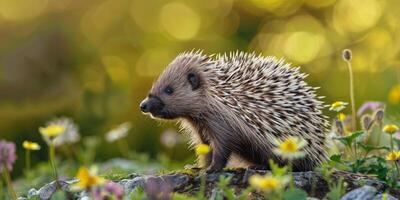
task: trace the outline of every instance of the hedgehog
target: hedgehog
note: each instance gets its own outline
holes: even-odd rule
[[[315,93],[318,88],[309,86],[304,80],[307,74],[300,72],[299,67],[292,67],[282,59],[278,59],[272,56],[266,57],[252,53],[238,52],[220,55],[206,56],[201,51],[180,53],[166,68],[153,85],[148,95],[140,104],[141,111],[146,114],[150,114],[152,118],[171,120],[178,119],[184,131],[189,133],[192,145],[205,144],[211,146],[211,151],[205,157],[203,167],[208,171],[220,171],[232,160],[240,160],[249,167],[269,168],[268,164],[271,159],[280,165],[285,165],[289,162],[275,154],[273,141],[277,138],[282,140],[291,136],[300,137],[309,142],[304,149],[306,156],[290,161],[294,171],[306,171],[311,170],[322,163],[328,157],[325,148],[325,133],[328,127],[327,117],[321,111],[324,106],[321,98]]]

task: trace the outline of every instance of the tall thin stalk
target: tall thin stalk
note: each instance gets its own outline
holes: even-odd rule
[[[55,155],[55,147],[53,143],[49,144],[49,157],[51,168],[52,166],[53,173],[57,187],[60,188],[61,188],[61,187],[59,183],[58,174],[56,166]]]
[[[354,92],[354,83],[353,72],[351,62],[352,54],[351,50],[347,49],[346,48],[343,52],[343,58],[344,60],[347,64],[349,73],[350,91],[350,98],[352,110],[352,129],[353,131],[357,130],[356,115],[355,101]]]
[[[4,163],[3,168],[3,173],[4,181],[5,181],[10,195],[13,200],[17,200],[17,196],[12,184],[10,174],[8,169],[6,165]]]
[[[27,173],[29,173],[31,164],[29,163],[31,163],[30,160],[30,150],[26,150],[25,158],[26,172]]]

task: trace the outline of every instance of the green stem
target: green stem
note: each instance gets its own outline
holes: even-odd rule
[[[4,180],[0,179],[0,199],[5,199],[3,192],[3,181]]]
[[[396,179],[397,178],[398,178],[400,174],[399,172],[399,168],[397,162],[398,161],[394,161],[397,173]]]
[[[353,80],[354,82],[352,67],[350,61],[346,61],[347,63],[348,68],[349,72],[350,86],[350,95],[352,111],[352,127],[353,131],[357,130],[356,116],[355,105],[354,89],[354,85]]]
[[[57,187],[60,188],[59,181],[58,183],[59,178],[58,180],[58,175],[56,166],[55,155],[55,148],[54,144],[49,144],[49,158],[51,166],[53,171],[53,175],[55,179]]]
[[[289,158],[288,163],[289,172],[291,175],[290,186],[289,184],[291,190],[292,189],[294,188],[294,180],[292,170],[292,160],[290,159]]]
[[[13,200],[17,200],[17,196],[12,184],[10,174],[6,165],[4,163],[3,168],[3,176],[5,180],[8,190],[10,195]]]
[[[200,199],[204,199],[206,184],[206,174],[207,176],[206,172],[204,175],[200,175],[200,181],[201,181],[199,190],[198,197],[196,198]]]
[[[121,154],[126,158],[129,158],[129,147],[125,139],[121,139],[117,141],[117,144]]]
[[[393,138],[394,137],[390,136],[390,140],[391,150],[393,153],[394,149]]]
[[[355,161],[357,158],[357,141],[355,141],[354,144],[354,149],[355,157]]]
[[[26,166],[26,173],[29,173],[31,167],[30,156],[30,150],[26,150],[25,158]]]

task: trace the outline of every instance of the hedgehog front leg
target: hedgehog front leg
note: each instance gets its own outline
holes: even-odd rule
[[[207,172],[211,172],[220,171],[226,166],[231,153],[231,151],[227,148],[225,148],[221,146],[215,145],[218,143],[213,143],[212,146],[213,151],[212,152],[212,160],[210,165],[207,169]]]

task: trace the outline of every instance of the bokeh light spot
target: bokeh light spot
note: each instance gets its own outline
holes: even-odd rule
[[[200,28],[201,21],[199,15],[189,7],[184,4],[180,3],[169,3],[162,8],[160,15],[160,22],[162,27],[168,34],[177,39],[182,40],[187,40],[192,38],[196,35]]]
[[[339,33],[352,32],[360,32],[370,28],[376,24],[380,18],[382,14],[383,6],[383,2],[375,0],[341,0],[335,5],[333,15],[333,24],[335,28]]]
[[[309,62],[314,59],[320,50],[323,45],[325,41],[325,38],[321,35],[309,32],[299,31],[300,32],[295,32],[289,35],[284,44],[284,51],[286,56],[300,63],[305,63]]]
[[[113,82],[121,83],[125,83],[129,79],[129,75],[127,63],[121,58],[117,56],[103,56],[101,59],[105,68],[107,73]]]
[[[144,52],[140,57],[136,65],[136,72],[139,76],[150,77],[158,76],[163,70],[166,66],[171,60],[173,58],[174,54],[170,53],[170,50],[166,49],[152,49]]]
[[[0,15],[6,18],[4,19],[17,21],[30,19],[34,18],[38,16],[44,11],[47,6],[48,0],[28,0],[30,1],[22,0],[0,0]]]
[[[294,1],[292,0],[250,0],[252,4],[256,6],[258,8],[275,14],[280,16],[287,15],[291,14],[295,12],[300,8],[303,3],[303,0]]]

